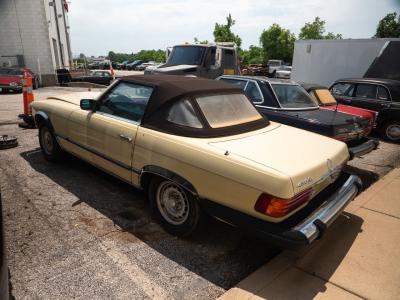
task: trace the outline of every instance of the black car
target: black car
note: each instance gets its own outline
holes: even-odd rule
[[[243,76],[225,75],[218,78],[218,80],[223,80],[228,83],[240,86],[251,100],[261,112],[271,120],[280,123],[296,127],[321,134],[344,142],[348,145],[351,158],[363,155],[377,148],[378,143],[376,140],[365,137],[369,123],[368,119],[334,111],[319,109],[319,106],[300,85],[292,81],[253,76]]]
[[[96,71],[92,71],[90,75],[72,78],[72,82],[86,82],[103,85],[109,85],[113,80],[113,78],[109,70],[96,70]]]
[[[130,63],[126,65],[126,70],[135,70],[135,68],[145,62],[142,60],[135,60],[135,61]]]
[[[400,142],[400,81],[387,79],[361,78],[353,78],[349,79],[342,79],[335,81],[329,89],[338,102],[344,104],[364,108],[378,112],[378,116],[376,122],[376,128],[380,133],[383,138],[393,142]]]

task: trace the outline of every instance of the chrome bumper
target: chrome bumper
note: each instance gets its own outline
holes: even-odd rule
[[[334,222],[344,209],[348,203],[354,199],[360,191],[362,184],[360,178],[354,175],[350,175],[346,182],[342,185],[340,189],[327,200],[320,207],[304,220],[289,231],[289,234],[298,235],[302,236],[310,243],[323,235],[327,227],[328,227]]]
[[[379,141],[374,139],[369,139],[369,140],[365,142],[360,145],[354,147],[350,147],[349,149],[350,159],[352,159],[355,157],[359,157],[368,153],[377,148],[379,144]]]

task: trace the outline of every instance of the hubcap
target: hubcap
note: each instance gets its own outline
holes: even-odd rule
[[[400,138],[400,124],[392,124],[388,126],[386,130],[386,135],[392,140],[399,140]]]
[[[53,143],[53,139],[51,133],[46,129],[45,128],[42,132],[42,140],[43,148],[46,153],[47,154],[51,155],[53,151],[54,144]]]
[[[170,223],[174,225],[180,225],[184,223],[187,219],[189,214],[189,203],[185,193],[182,188],[175,184],[169,181],[161,183],[157,190],[156,198],[157,202],[158,209],[165,220]]]

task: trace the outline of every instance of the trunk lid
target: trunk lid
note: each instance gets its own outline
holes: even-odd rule
[[[212,146],[224,151],[234,154],[263,166],[274,169],[290,177],[292,182],[294,194],[296,194],[314,185],[314,187],[317,193],[333,181],[339,175],[338,172],[347,160],[349,155],[347,147],[344,143],[316,134],[289,126],[281,125],[272,130],[263,132],[248,136],[221,140],[208,143]]]

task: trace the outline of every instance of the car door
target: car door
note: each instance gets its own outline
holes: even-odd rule
[[[337,102],[348,105],[351,105],[355,88],[356,83],[346,82],[336,82],[330,89],[331,92],[334,97],[337,101]]]
[[[388,91],[385,86],[380,85],[359,83],[357,84],[352,102],[352,105],[359,107],[368,109],[376,111],[380,111],[382,109],[391,107],[391,101],[390,96]]]
[[[132,168],[133,147],[135,143],[137,131],[153,89],[151,87],[133,84],[122,81],[113,86],[99,101],[95,112],[91,113],[88,121],[87,136],[87,143],[92,153],[92,160],[94,164],[120,178],[130,183],[138,184],[138,172]]]

